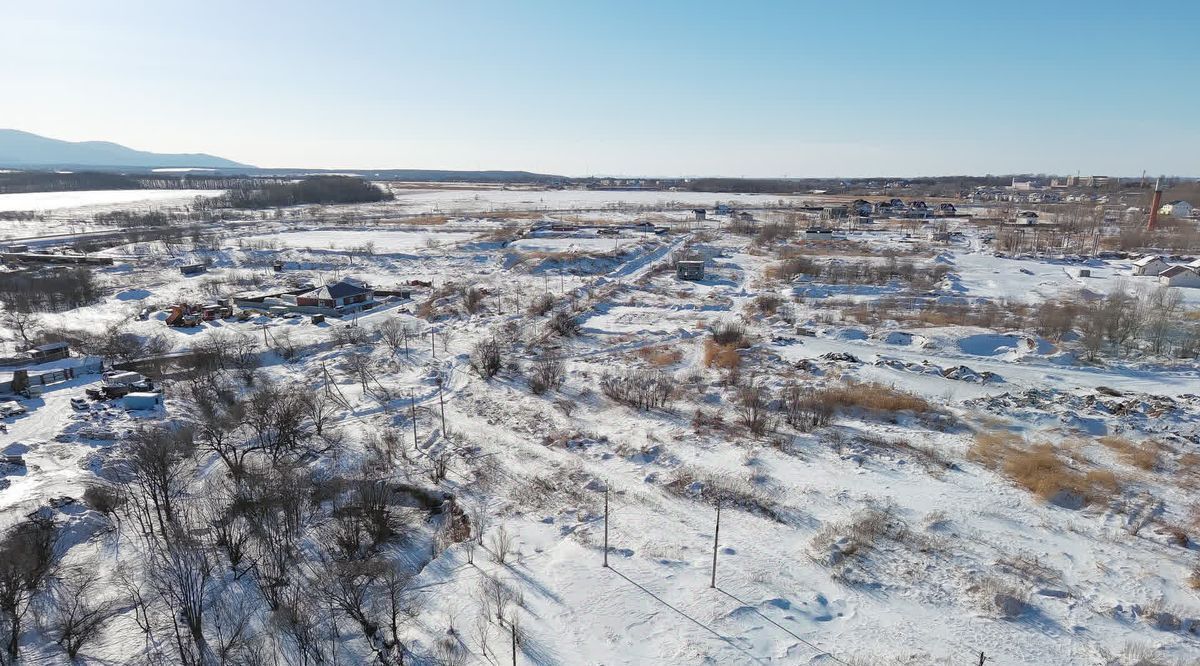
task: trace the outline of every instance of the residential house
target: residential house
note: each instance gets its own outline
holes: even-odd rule
[[[1016,217],[1015,224],[1019,225],[1032,226],[1038,224],[1039,218],[1038,214],[1033,211],[1020,211]]]
[[[1140,276],[1156,276],[1167,270],[1170,266],[1161,256],[1153,255],[1147,255],[1133,261],[1133,275]]]
[[[346,279],[330,284],[296,296],[296,306],[321,307],[335,309],[356,309],[365,303],[372,301],[374,297],[374,291],[367,285],[354,280]]]
[[[953,204],[949,203],[942,203],[938,205],[937,210],[938,214],[944,216],[953,216],[957,214],[956,208]]]
[[[1162,205],[1159,209],[1160,215],[1182,218],[1190,217],[1192,213],[1195,209],[1189,202],[1178,200]]]
[[[1158,276],[1160,283],[1166,286],[1173,287],[1200,287],[1200,273],[1187,266],[1177,265],[1172,266],[1161,272]]]

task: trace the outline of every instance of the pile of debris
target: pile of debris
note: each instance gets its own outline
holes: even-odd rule
[[[991,396],[985,396],[964,401],[965,406],[997,414],[1014,414],[1027,413],[1032,416],[1054,414],[1077,419],[1090,418],[1104,421],[1115,420],[1143,431],[1176,430],[1185,422],[1200,426],[1200,396],[1182,395],[1175,398],[1165,395],[1124,393],[1105,387],[1100,387],[1091,392],[1064,392],[1051,389],[1031,389],[1017,393],[1007,392]]]
[[[947,379],[982,384],[989,384],[1004,383],[1003,378],[998,374],[988,371],[976,371],[964,365],[942,368],[926,360],[919,363],[903,361],[899,359],[884,357],[878,357],[874,364],[898,370],[940,376]]]

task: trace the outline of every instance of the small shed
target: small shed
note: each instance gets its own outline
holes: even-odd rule
[[[703,280],[705,273],[705,262],[702,260],[679,260],[676,265],[677,278],[684,280]]]
[[[163,403],[163,397],[161,393],[151,392],[131,392],[123,396],[122,401],[122,406],[128,410],[152,410]]]
[[[37,363],[41,363],[68,358],[70,354],[69,349],[69,343],[65,342],[55,342],[37,346],[28,351],[30,358]]]
[[[187,276],[203,274],[207,272],[207,266],[202,263],[194,263],[180,266],[179,270],[182,275]]]
[[[696,221],[704,221],[706,218],[706,209],[700,208],[691,210]]]

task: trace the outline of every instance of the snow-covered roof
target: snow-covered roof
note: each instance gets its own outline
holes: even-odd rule
[[[303,295],[305,296],[320,299],[335,299],[346,298],[370,292],[370,289],[348,280],[342,280],[342,281],[324,286]]]
[[[1181,265],[1174,265],[1160,273],[1158,277],[1168,277],[1168,278],[1187,273],[1196,273],[1193,269],[1187,266]]]
[[[1133,261],[1133,265],[1141,267],[1147,266],[1155,261],[1162,261],[1162,257],[1157,255],[1147,255]]]

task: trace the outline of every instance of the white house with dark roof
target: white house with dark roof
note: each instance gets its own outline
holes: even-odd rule
[[[1171,287],[1200,287],[1200,274],[1190,267],[1181,265],[1176,265],[1168,268],[1158,275],[1159,282],[1164,285]]]
[[[1133,274],[1139,276],[1156,276],[1167,270],[1170,266],[1161,256],[1153,255],[1147,255],[1133,261]]]
[[[296,296],[296,306],[320,307],[336,309],[351,309],[374,300],[374,291],[367,285],[352,279],[344,279]]]

